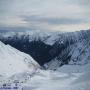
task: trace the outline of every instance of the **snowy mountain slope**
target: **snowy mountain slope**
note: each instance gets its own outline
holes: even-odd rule
[[[86,41],[88,40],[89,41],[90,38],[90,30],[86,30],[85,32],[83,29],[82,31],[77,31],[77,32],[64,32],[62,33],[62,32],[41,32],[41,31],[25,31],[25,32],[7,32],[5,33],[5,32],[4,33],[0,33],[0,40],[6,44],[10,44],[13,47],[30,55],[37,61],[42,67],[45,63],[52,62],[53,59],[55,61],[56,65],[58,62],[57,60],[62,61],[62,62],[59,62],[59,64],[58,65],[62,66],[63,64],[68,64],[69,61],[72,61],[70,59],[71,58],[71,55],[69,55],[73,53],[73,51],[74,51],[74,53],[81,49],[78,49],[78,47],[77,47],[78,45],[80,46],[79,43],[82,45],[82,43],[87,43]],[[75,47],[77,47],[78,50],[74,50]],[[72,58],[74,58],[74,56],[72,56]],[[82,48],[85,46],[83,45]],[[75,46],[75,44],[78,44]],[[58,60],[57,58],[59,58]],[[76,60],[74,59],[74,61]],[[86,39],[88,39],[86,40]],[[60,64],[61,63],[61,65]],[[82,41],[83,41],[83,42]],[[83,50],[83,49],[82,49]],[[74,55],[74,54],[73,54]],[[78,55],[78,54],[77,54]],[[83,60],[84,61],[84,60]],[[74,62],[75,63],[75,62]],[[56,66],[57,66],[57,65]]]
[[[16,39],[14,38],[21,39],[28,39],[30,41],[28,42],[36,41],[40,40],[44,42],[45,41],[50,37],[48,36],[50,36],[54,33],[52,32],[48,32],[34,31],[35,32],[31,31],[28,31],[24,32],[8,32],[0,33],[0,38],[7,39]]]
[[[65,49],[55,58],[46,64],[44,66],[49,69],[56,69],[65,64],[76,65],[84,65],[90,63],[90,38],[86,38],[88,39],[83,39],[74,44],[70,45]]]
[[[38,71],[34,77],[32,77],[30,81],[26,81],[28,82],[24,84],[23,87],[24,90],[31,90],[29,89],[34,90],[90,90],[90,80],[89,76],[90,78],[90,73],[89,68],[90,70],[90,64],[85,65],[82,66],[78,65],[80,66],[74,65],[69,65],[65,66],[65,65],[60,68],[59,69],[59,73],[57,69],[57,71],[49,71],[51,70],[43,71]]]
[[[90,41],[90,31],[85,31],[81,32],[77,32],[73,33],[66,34],[68,33],[61,35],[63,34],[58,34],[58,33],[53,35],[53,34],[48,36],[48,38],[41,39],[45,41],[42,42],[44,42],[51,46],[50,49],[48,49],[51,54],[48,55],[51,57],[50,55],[54,56],[53,59],[50,60],[49,63],[47,63],[44,65],[48,68],[46,69],[52,69],[52,71],[50,70],[42,70],[38,69],[35,73],[33,77],[29,79],[28,77],[31,72],[36,70],[34,69],[39,67],[39,65],[38,64],[33,62],[32,64],[28,64],[28,60],[23,58],[25,56],[26,58],[26,54],[23,54],[25,55],[20,54],[23,52],[18,52],[19,51],[15,49],[10,46],[1,44],[4,48],[4,46],[6,47],[5,51],[9,53],[5,55],[0,54],[2,58],[6,58],[7,55],[10,57],[10,55],[18,59],[18,58],[22,58],[20,62],[23,60],[24,60],[24,65],[22,64],[25,68],[24,71],[21,71],[21,68],[19,72],[15,71],[17,73],[10,73],[9,74],[13,76],[9,78],[11,79],[15,78],[13,79],[17,80],[21,79],[22,82],[24,80],[22,80],[25,76],[25,82],[23,83],[19,83],[23,88],[23,90],[90,90],[90,77],[89,79],[90,73]],[[29,39],[27,38],[26,40],[25,35],[21,40],[25,41],[23,44],[24,46],[25,44],[25,42]],[[41,49],[41,46],[42,46],[41,43],[36,43],[36,46],[33,49],[38,46],[40,47],[39,49]],[[44,36],[41,33],[42,37],[33,40],[37,40],[35,42],[39,40]],[[15,37],[14,37],[15,39],[12,41],[16,40],[20,40]],[[0,47],[0,49],[4,54],[3,48],[1,49]],[[43,50],[44,46],[45,48],[46,51],[46,47],[44,45],[42,48]],[[35,45],[35,43],[33,43],[32,46]],[[37,50],[38,54],[39,52],[39,50]],[[35,68],[32,70],[33,66]],[[2,74],[0,74],[1,78],[2,76]],[[8,50],[6,50],[7,48],[8,46]],[[10,59],[10,63],[11,65],[11,61]],[[13,66],[17,69],[15,66],[17,65]],[[28,46],[31,45],[30,43]],[[26,37],[28,37],[27,34]],[[38,34],[37,37],[39,37]],[[40,57],[39,53],[38,55]],[[1,58],[0,61],[2,61]],[[13,63],[15,61],[14,59]],[[5,68],[4,72],[6,70]],[[8,38],[11,39],[13,38]],[[44,55],[45,57],[45,52]],[[31,67],[28,66],[30,65]],[[13,41],[12,43],[14,43]],[[22,43],[20,44],[22,45]],[[18,53],[18,55],[16,54]],[[8,59],[4,59],[6,60]],[[27,60],[27,64],[26,62]],[[18,64],[17,66],[19,66]],[[29,67],[29,71],[28,69]],[[53,71],[54,70],[56,71]]]
[[[0,75],[9,77],[10,76],[14,75],[15,74],[26,72],[30,72],[31,73],[35,71],[36,69],[40,67],[38,63],[35,61],[34,61],[32,57],[27,54],[24,53],[19,51],[19,50],[16,49],[8,45],[6,45],[1,42],[0,43]]]

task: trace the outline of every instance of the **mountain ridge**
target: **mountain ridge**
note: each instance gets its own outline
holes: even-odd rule
[[[0,40],[6,44],[9,44],[15,48],[17,48],[17,49],[26,53],[30,55],[42,66],[46,63],[50,62],[52,60],[57,57],[61,54],[63,53],[61,52],[69,51],[67,50],[69,46],[71,48],[70,46],[74,46],[76,42],[77,43],[82,41],[86,41],[89,40],[90,36],[90,30],[86,30],[86,31],[69,32],[62,32],[64,33],[58,32],[49,32],[51,33],[47,32],[46,33],[44,32],[39,32],[41,31],[37,32],[39,31],[33,32],[34,31],[30,32],[12,32],[4,33],[0,35]],[[65,64],[69,63],[68,62],[68,60],[67,60]],[[69,57],[65,56],[68,58],[70,58],[70,55]],[[62,58],[63,60],[61,61],[64,61],[64,59]],[[66,55],[66,54],[62,54],[64,55]]]

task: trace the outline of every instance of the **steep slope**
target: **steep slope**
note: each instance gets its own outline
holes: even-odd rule
[[[8,32],[0,33],[0,40],[6,44],[10,44],[11,46],[15,48],[32,56],[39,64],[43,66],[44,64],[49,62],[56,58],[57,57],[62,57],[62,61],[61,65],[66,64],[68,64],[69,61],[68,61],[71,56],[67,57],[71,50],[71,45],[73,49],[75,43],[78,43],[84,40],[85,38],[85,40],[89,38],[90,38],[90,30],[81,30],[83,31],[71,32],[62,32],[64,33],[58,32],[44,32],[38,31],[18,32]],[[64,58],[63,56],[64,54]]]
[[[59,68],[61,66],[65,64],[72,65],[84,65],[90,63],[90,38],[86,38],[88,39],[83,39],[71,45],[70,45],[65,49],[56,57],[52,60],[46,64],[45,65],[46,68],[50,69],[54,69],[54,70]]]
[[[32,39],[30,38],[34,36],[32,35],[28,36],[28,35],[21,36],[17,35],[13,37],[6,38],[8,37],[7,34],[4,40],[5,42],[10,43],[13,45],[16,44],[21,46],[19,47],[25,48],[26,51],[28,47],[29,51],[30,50],[34,51],[29,53],[34,53],[34,56],[41,57],[43,57],[39,60],[42,60],[44,57],[45,55],[45,59],[49,58],[48,63],[44,64],[44,66],[48,69],[53,69],[51,70],[42,70],[38,69],[32,78],[29,79],[24,76],[26,76],[36,70],[39,66],[36,62],[36,65],[33,61],[32,65],[30,61],[30,64],[26,63],[27,59],[23,58],[25,54],[24,55],[20,54],[23,52],[17,52],[19,51],[7,45],[3,45],[2,43],[2,46],[8,47],[7,53],[9,51],[10,54],[3,55],[1,54],[3,58],[6,58],[5,56],[9,57],[13,56],[11,59],[15,56],[16,59],[16,56],[18,61],[21,60],[19,63],[24,60],[24,64],[20,64],[24,66],[24,67],[23,71],[21,68],[18,72],[16,70],[17,68],[14,66],[16,68],[15,71],[14,72],[16,73],[11,72],[5,68],[4,72],[5,71],[7,70],[7,74],[10,72],[9,75],[11,75],[13,76],[9,78],[11,79],[15,78],[15,81],[18,77],[20,80],[20,77],[23,82],[22,77],[25,77],[25,83],[19,83],[23,86],[23,90],[90,90],[90,68],[90,31],[79,31],[81,32],[67,33],[60,34],[58,33],[52,34],[46,38],[45,38],[43,34],[40,34],[43,36],[39,38],[38,39],[39,35],[35,34],[36,39]],[[8,66],[12,64],[10,59],[10,64],[6,66]],[[3,53],[3,49],[4,48],[0,49]],[[6,73],[4,73],[0,75],[1,76],[5,74]],[[46,52],[45,53],[42,51],[46,50]],[[17,72],[20,75],[16,75]],[[18,59],[18,58],[22,58],[23,59]],[[31,41],[28,43],[26,42]],[[18,38],[17,36],[18,36],[20,37]],[[21,43],[21,44],[19,43],[20,41]],[[15,46],[16,48],[18,47],[16,46]],[[14,60],[13,62],[16,60],[12,59]],[[17,66],[19,66],[18,63]],[[17,76],[17,78],[14,77]],[[48,48],[46,47],[49,46]],[[45,36],[47,36],[46,34]],[[21,51],[23,51],[22,49]],[[48,58],[47,56],[48,54]],[[6,60],[8,59],[4,59]],[[0,61],[2,61],[1,59]],[[45,63],[44,61],[43,63]],[[29,71],[28,69],[29,67]],[[8,42],[9,41],[11,42]],[[22,47],[23,46],[25,47]],[[29,49],[30,48],[32,49]],[[6,52],[6,49],[5,50]],[[40,52],[41,51],[43,52]],[[36,52],[38,53],[35,53]],[[21,67],[22,69],[22,66]],[[53,71],[54,70],[56,71]]]
[[[11,76],[15,74],[23,73],[24,72],[28,72],[33,73],[36,69],[40,67],[38,63],[35,61],[34,61],[32,57],[27,54],[24,53],[19,51],[20,50],[15,49],[9,45],[6,45],[1,42],[0,43],[0,75],[3,76],[7,76],[7,77]]]

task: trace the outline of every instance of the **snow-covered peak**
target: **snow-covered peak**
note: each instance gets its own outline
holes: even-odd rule
[[[9,45],[7,45],[3,44],[0,40],[0,75],[5,76],[11,76],[15,74],[26,72],[28,72],[33,73],[36,69],[40,67],[38,63],[35,61],[34,61],[32,57],[27,54],[24,53],[19,51],[20,50],[18,50],[14,48]]]

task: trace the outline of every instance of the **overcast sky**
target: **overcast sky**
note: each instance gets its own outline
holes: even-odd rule
[[[10,29],[14,30],[18,29],[29,30],[42,30],[59,31],[74,31],[84,29],[89,29],[90,27],[90,0],[0,0],[0,30],[3,29]]]

